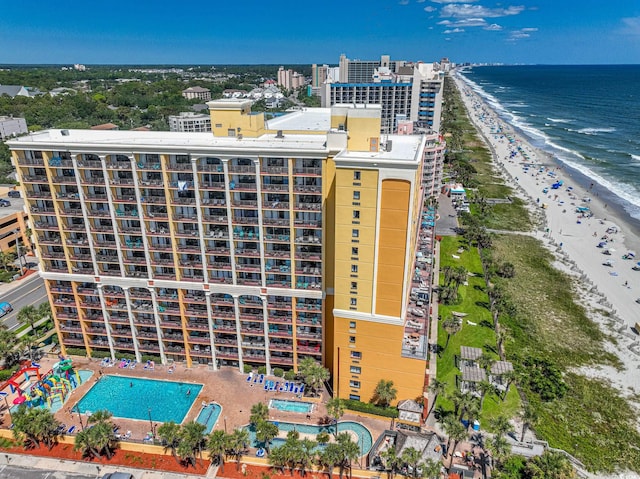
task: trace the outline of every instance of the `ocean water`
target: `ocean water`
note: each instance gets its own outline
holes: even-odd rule
[[[624,208],[629,215],[640,221],[640,65],[607,65],[603,66],[517,66],[475,67],[462,71],[462,78],[494,108],[500,116],[527,137],[531,144],[554,155],[558,160],[581,173],[590,181],[597,183],[612,194],[610,198]]]

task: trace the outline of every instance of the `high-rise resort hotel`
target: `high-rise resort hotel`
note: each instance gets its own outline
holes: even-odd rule
[[[92,356],[131,354],[140,361],[153,356],[158,362],[244,369],[245,364],[295,370],[302,359],[310,356],[331,370],[333,394],[369,401],[380,378],[394,381],[398,399],[422,398],[427,380],[429,286],[418,274],[416,249],[432,240],[421,226],[425,199],[437,193],[443,147],[436,134],[381,135],[380,105],[337,105],[294,112],[266,122],[263,113],[251,113],[250,100],[210,100],[211,133],[77,130],[46,130],[9,141],[24,196],[63,354],[70,350]]]

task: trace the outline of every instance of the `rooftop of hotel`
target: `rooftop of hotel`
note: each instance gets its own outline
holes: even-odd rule
[[[10,141],[11,146],[18,149],[27,145],[48,145],[52,147],[58,145],[62,148],[67,149],[71,146],[76,145],[80,148],[84,146],[95,148],[108,149],[130,148],[143,149],[147,146],[151,149],[168,148],[195,150],[200,149],[214,149],[245,150],[250,149],[313,150],[320,153],[326,151],[326,135],[285,134],[283,138],[276,138],[276,134],[264,134],[257,138],[245,137],[216,137],[210,132],[131,131],[114,130],[104,131],[96,130],[50,129],[29,134]]]
[[[275,130],[288,130],[311,131],[329,131],[331,127],[331,108],[310,108],[293,112],[268,120],[268,128]]]

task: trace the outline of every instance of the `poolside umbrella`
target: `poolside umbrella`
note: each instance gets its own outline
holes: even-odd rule
[[[13,404],[18,405],[23,403],[26,401],[26,397],[21,395],[21,396],[16,397],[13,401]]]

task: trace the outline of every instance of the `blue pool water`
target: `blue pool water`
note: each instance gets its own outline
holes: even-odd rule
[[[216,403],[210,403],[204,406],[203,406],[195,422],[197,422],[206,426],[205,434],[209,434],[213,430],[222,410],[221,406]]]
[[[307,402],[276,399],[272,399],[269,403],[269,408],[290,412],[305,413],[310,413],[313,409],[314,404]]]
[[[351,421],[338,422],[338,432],[352,432],[357,438],[356,443],[357,443],[362,455],[367,455],[373,445],[372,435],[366,427],[359,423]],[[302,434],[317,435],[320,431],[325,431],[331,434],[335,433],[335,425],[327,426],[322,426],[301,424],[282,422],[276,422],[280,431],[285,433],[294,429]],[[257,448],[265,445],[256,440],[255,435],[255,430],[250,426],[245,427],[249,432],[252,446]],[[272,447],[278,447],[284,443],[285,439],[277,438],[272,441]]]
[[[153,422],[164,422],[173,421],[179,424],[183,421],[203,386],[198,384],[107,375],[102,377],[78,403],[78,409],[82,412],[107,409],[116,417],[139,420],[149,420],[149,414]]]

